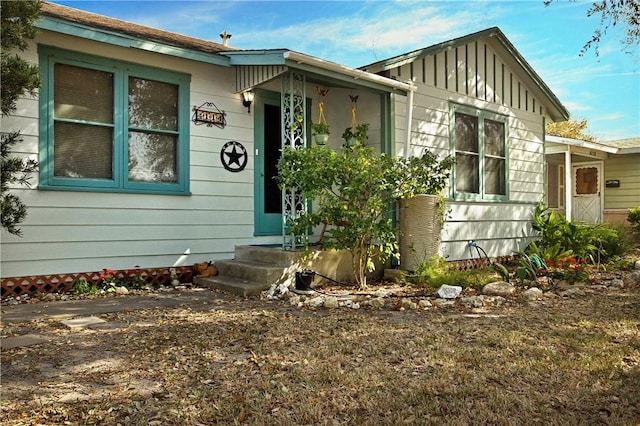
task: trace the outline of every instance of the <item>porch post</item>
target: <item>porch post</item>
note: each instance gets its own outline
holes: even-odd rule
[[[303,149],[306,144],[306,79],[304,74],[289,71],[283,74],[281,81],[282,85],[281,92],[282,147],[292,147],[296,149]],[[295,250],[297,246],[302,245],[308,235],[294,235],[290,233],[287,225],[290,219],[294,218],[306,212],[307,203],[296,188],[284,188],[282,192],[282,203],[283,221],[282,225],[283,249],[288,250]]]
[[[574,184],[572,175],[573,176],[571,156],[571,150],[569,146],[567,146],[567,149],[564,153],[565,167],[565,215],[568,220],[572,220],[572,202],[573,186]]]

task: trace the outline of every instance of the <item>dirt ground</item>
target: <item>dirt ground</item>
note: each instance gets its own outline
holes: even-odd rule
[[[176,425],[248,424],[258,425],[511,424],[577,425],[592,424],[615,425],[640,425],[640,289],[634,285],[618,289],[585,289],[564,297],[550,294],[531,303],[512,296],[499,305],[474,310],[458,304],[401,310],[394,302],[381,309],[340,307],[335,309],[292,306],[285,300],[226,298],[203,303],[98,314],[106,323],[91,328],[71,329],[54,319],[42,319],[2,326],[2,336],[35,335],[46,338],[41,344],[1,351],[1,421],[3,425],[63,425],[67,424]]]

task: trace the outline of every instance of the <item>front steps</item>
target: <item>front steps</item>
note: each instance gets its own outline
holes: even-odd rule
[[[206,287],[218,289],[245,297],[257,295],[268,289],[274,284],[279,285],[285,283],[293,285],[295,278],[295,273],[300,265],[300,253],[284,251],[279,247],[251,246],[235,246],[235,258],[230,260],[221,260],[214,262],[220,274],[213,277],[194,277],[194,284]]]

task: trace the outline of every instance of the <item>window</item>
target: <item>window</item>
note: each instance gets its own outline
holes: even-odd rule
[[[452,109],[452,147],[456,161],[453,177],[453,188],[455,198],[463,198],[497,200],[507,200],[507,178],[506,117],[491,113],[455,105]]]
[[[40,96],[41,113],[40,188],[48,189],[187,194],[189,189],[189,79],[188,75],[56,49],[40,47],[40,56],[43,84]]]
[[[565,188],[564,181],[565,178],[564,173],[564,166],[560,164],[548,163],[547,166],[547,204],[549,208],[563,209],[564,207]]]

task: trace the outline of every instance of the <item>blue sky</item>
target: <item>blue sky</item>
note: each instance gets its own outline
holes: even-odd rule
[[[199,1],[94,1],[52,0],[56,3],[169,31],[218,42],[222,31],[232,34],[229,45],[240,48],[286,48],[353,67],[357,67],[491,27],[498,26],[572,114],[571,119],[588,119],[588,132],[603,141],[635,137],[640,137],[640,57],[638,48],[631,54],[623,52],[620,41],[623,34],[619,27],[611,28],[601,43],[599,57],[590,49],[582,58],[579,51],[599,24],[599,16],[587,17],[586,12],[592,2],[561,0],[546,8],[541,0],[499,1],[495,0],[401,1]]]

